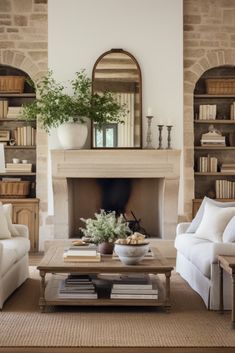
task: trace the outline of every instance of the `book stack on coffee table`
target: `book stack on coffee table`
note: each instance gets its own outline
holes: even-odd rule
[[[62,299],[76,298],[85,299],[97,299],[97,293],[95,292],[95,288],[93,283],[89,275],[81,275],[71,274],[65,279],[61,280],[59,288],[58,296]]]
[[[88,249],[90,248],[82,249],[73,248],[73,247],[69,249],[64,251],[63,258],[64,258],[64,262],[99,262],[101,261],[101,257],[99,253],[94,248]]]

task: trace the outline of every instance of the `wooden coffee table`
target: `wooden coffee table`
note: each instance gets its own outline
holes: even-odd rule
[[[232,313],[231,315],[232,323],[231,325],[232,329],[235,329],[235,256],[218,256],[218,260],[220,271],[220,312],[222,313],[224,309],[223,300],[223,269],[231,275],[232,285]]]
[[[42,312],[45,311],[46,306],[53,305],[76,305],[99,306],[161,306],[168,310],[171,308],[170,295],[170,278],[173,267],[168,264],[166,260],[155,247],[151,248],[154,255],[153,259],[145,259],[137,265],[130,266],[124,265],[118,258],[113,260],[112,256],[102,256],[101,262],[95,263],[65,263],[63,260],[64,246],[58,246],[49,248],[44,257],[37,268],[40,272],[41,280],[39,305]],[[58,285],[59,281],[56,277],[56,275],[65,273],[77,273],[94,275],[95,274],[124,274],[128,273],[133,274],[141,273],[154,275],[161,274],[165,274],[165,281],[157,281],[161,283],[158,287],[159,292],[158,299],[113,299],[107,298],[91,299],[69,298],[60,298],[58,295]],[[48,282],[46,282],[46,274],[50,273],[53,274]]]

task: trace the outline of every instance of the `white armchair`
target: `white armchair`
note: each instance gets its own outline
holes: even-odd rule
[[[20,235],[7,239],[0,240],[0,309],[2,309],[4,301],[11,295],[13,291],[17,288],[27,279],[29,274],[28,269],[28,254],[30,247],[28,232],[28,228],[24,225],[14,225]]]

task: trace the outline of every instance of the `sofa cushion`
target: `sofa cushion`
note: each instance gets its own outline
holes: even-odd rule
[[[2,203],[0,203],[0,239],[6,239],[11,238],[11,234],[8,228],[7,219],[6,221],[6,216],[5,216],[3,208]]]
[[[226,207],[235,207],[235,202],[221,202],[211,199],[205,196],[199,208],[195,217],[192,221],[186,232],[187,233],[195,233],[199,226],[202,220],[206,203],[209,203],[221,208]]]
[[[224,243],[234,243],[235,241],[235,216],[234,216],[227,225],[224,231],[222,238]]]
[[[12,204],[4,204],[3,207],[3,211],[5,215],[7,221],[8,227],[8,229],[11,234],[11,236],[19,236],[19,232],[17,230],[15,226],[12,222]]]
[[[175,240],[175,246],[178,251],[187,259],[195,265],[202,274],[209,278],[210,278],[211,264],[211,258],[212,250],[214,243],[204,239],[198,238],[194,235],[186,233],[177,236]]]
[[[3,251],[1,260],[0,265],[1,263],[0,272],[1,276],[3,276],[11,267],[16,261],[17,263],[16,253],[14,249],[10,249],[4,248]]]
[[[195,231],[195,236],[215,242],[222,242],[222,236],[225,229],[227,225],[231,219],[235,214],[235,207],[226,207],[224,208],[218,207],[210,203],[206,203],[202,220],[196,232]]]
[[[30,247],[30,240],[22,237],[13,237],[15,238],[1,240],[1,242],[3,245],[3,252],[4,254],[5,250],[10,250],[14,251],[16,261],[18,261],[20,259],[29,251]]]

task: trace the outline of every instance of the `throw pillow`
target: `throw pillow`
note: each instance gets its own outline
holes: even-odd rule
[[[223,236],[222,238],[224,243],[230,243],[235,242],[235,216],[234,216],[227,225],[224,231]]]
[[[202,220],[204,212],[205,205],[206,203],[210,203],[218,207],[224,208],[227,207],[235,207],[235,202],[221,202],[208,198],[209,197],[204,197],[204,198],[197,213],[195,217],[192,221],[190,225],[186,231],[186,233],[195,233],[197,230]]]
[[[7,221],[9,232],[10,230],[11,236],[19,236],[19,233],[16,228],[12,223],[12,204],[4,204],[3,206],[3,210]]]
[[[195,233],[195,236],[200,238],[209,240],[213,242],[221,242],[223,233],[227,225],[233,216],[235,216],[235,207],[228,207],[224,208],[218,207],[210,203],[206,203],[204,208],[204,212],[201,223]]]
[[[3,208],[2,204],[0,202],[0,239],[6,239],[11,238],[11,234],[8,228],[7,220],[6,219]]]

